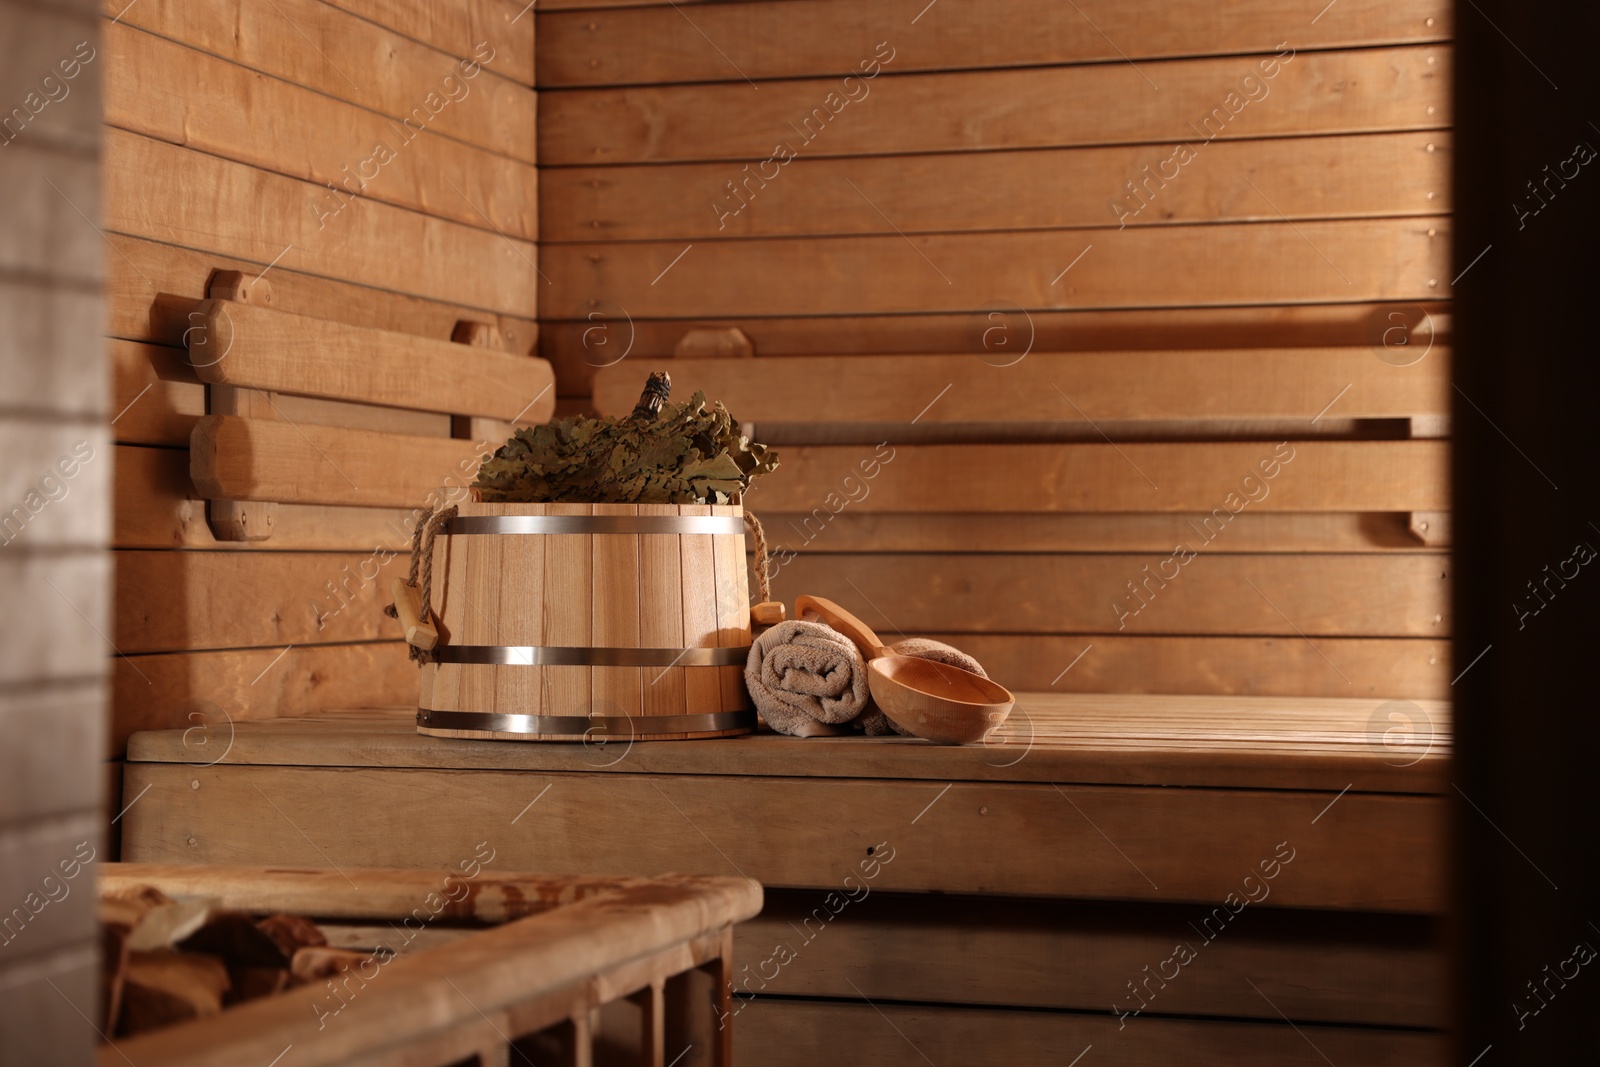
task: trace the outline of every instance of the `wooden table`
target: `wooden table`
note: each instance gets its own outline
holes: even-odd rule
[[[369,710],[237,725],[224,758],[209,766],[223,740],[213,726],[206,751],[172,730],[133,737],[125,782],[125,858],[149,862],[439,866],[465,845],[488,839],[515,869],[619,875],[742,874],[768,886],[767,909],[735,937],[735,992],[757,995],[737,1006],[740,1061],[760,1064],[968,1062],[1065,1063],[1091,1043],[1115,1063],[1166,1063],[1179,1047],[1185,1063],[1432,1063],[1441,1052],[1442,990],[1433,919],[1442,909],[1448,710],[1439,704],[1380,701],[1024,694],[1005,731],[986,746],[946,749],[909,739],[751,737],[714,741],[590,745],[452,741],[416,736],[409,710]],[[1408,723],[1415,743],[1396,743]]]

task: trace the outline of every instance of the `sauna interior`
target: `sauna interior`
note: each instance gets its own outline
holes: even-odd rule
[[[1452,1043],[1451,890],[1452,708],[1473,650],[1453,649],[1452,441],[1465,394],[1450,371],[1468,250],[1453,248],[1456,26],[1475,15],[1444,0],[452,0],[0,0],[0,346],[7,621],[0,653],[0,1064],[1057,1064],[1446,1065],[1476,1052]],[[548,537],[468,537],[516,506],[471,502],[476,468],[516,430],[589,415],[627,420],[651,373],[670,375],[670,401],[717,400],[777,462],[734,506],[638,505],[637,538],[610,503],[539,504]],[[964,746],[822,722],[809,737],[757,731],[745,656],[804,596],[833,601],[889,646],[927,637],[964,652],[1008,698],[1003,724]],[[272,912],[323,923],[325,970],[274,970],[277,993],[235,1005],[254,964],[197,993],[190,927]],[[693,652],[671,662],[470,660],[472,648]],[[509,723],[610,722],[566,740],[525,740]],[[170,1026],[120,1037],[119,1019],[167,1010]],[[116,928],[106,900],[164,899]],[[856,680],[884,708],[869,647]],[[1564,143],[1557,174],[1588,161]]]

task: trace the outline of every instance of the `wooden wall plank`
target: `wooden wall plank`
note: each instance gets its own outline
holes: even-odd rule
[[[242,551],[371,551],[381,548],[407,552],[417,516],[410,508],[378,508],[280,504],[271,540],[259,542],[216,541],[207,523],[205,503],[192,485],[188,450],[123,446],[115,450],[116,471],[112,542],[118,548],[179,548]]]
[[[114,410],[120,413],[113,432],[118,444],[163,445],[187,449],[194,424],[205,413],[206,387],[197,380],[181,349],[117,340],[108,342],[112,364]],[[281,394],[273,400],[283,417],[291,421],[425,436],[450,437],[450,416]]]
[[[959,647],[979,660],[991,675],[1015,691],[1038,690],[1079,693],[1212,694],[1234,696],[1305,697],[1373,696],[1388,699],[1447,699],[1450,694],[1449,640],[1443,638],[1378,638],[1318,637],[1312,645],[1297,635],[1261,637],[1231,636],[1132,636],[1117,632],[1069,635],[941,633],[907,629],[908,634],[931,637]]]
[[[539,820],[524,820],[499,848],[506,868],[534,872],[588,870],[612,875],[665,873],[734,874],[733,865],[768,886],[837,889],[840,876],[869,845],[891,844],[897,855],[882,867],[873,889],[1203,903],[1216,905],[1284,841],[1297,855],[1270,889],[1274,906],[1431,913],[1442,907],[1444,798],[1350,792],[1315,827],[1310,822],[1333,798],[1332,792],[1075,786],[1065,791],[1048,783],[902,781],[898,780],[575,773],[407,768],[342,768],[129,763],[126,788],[161,790],[161,801],[129,811],[130,862],[318,864],[299,827],[338,865],[411,867],[484,827],[487,817],[508,820],[548,783]],[[383,834],[348,817],[351,810],[385,811]],[[911,823],[947,785],[949,790],[925,817]],[[262,800],[262,791],[273,798],[281,814]]]
[[[115,129],[108,129],[105,144],[105,227],[114,231],[268,264],[280,257],[301,271],[416,295],[521,315],[537,313],[533,245],[371,201],[350,201],[341,215],[322,226],[306,206],[327,189]]]
[[[1159,142],[1439,128],[1449,124],[1449,49],[1437,44],[1295,55],[1290,44],[1276,55],[1108,64],[880,77],[870,83],[870,94],[850,104],[843,83],[829,78],[770,82],[754,93],[746,83],[573,90],[540,97],[539,162],[546,166],[701,160],[766,160],[785,144],[789,155],[847,156]]]
[[[1386,134],[1217,142],[1183,168],[1174,165],[1172,144],[841,159],[798,159],[776,168],[732,168],[726,163],[556,168],[544,171],[540,229],[549,241],[686,239],[759,236],[948,232],[1199,222],[1442,214],[1449,209],[1449,139],[1440,130]],[[990,195],[950,196],[950,190],[994,190]],[[891,212],[892,227],[872,204]]]
[[[140,730],[164,729],[193,730],[184,741],[193,752],[191,762],[203,764],[222,758],[231,736],[230,722],[303,715],[357,703],[414,704],[417,693],[417,669],[407,658],[401,641],[354,644],[295,646],[286,651],[274,648],[172,653],[119,657],[113,662],[114,713],[107,756],[122,757],[129,735]],[[189,789],[187,778],[180,788]]]
[[[493,68],[502,75],[530,87],[534,82],[535,56],[535,19],[524,0],[471,0],[441,5],[421,5],[400,0],[330,0],[333,5],[405,36],[457,56],[469,55],[477,44],[488,39],[496,44]]]
[[[113,337],[182,348],[184,332],[195,324],[190,317],[198,302],[206,298],[211,275],[218,270],[241,270],[253,277],[262,273],[271,260],[252,261],[120,235],[107,238],[108,333]],[[382,290],[296,271],[281,261],[270,272],[278,309],[360,326],[449,339],[457,321],[498,322],[508,351],[532,354],[537,340],[537,323],[529,320]]]
[[[101,782],[92,774],[63,774],[60,765],[37,758],[41,752],[49,751],[98,754],[103,751],[108,723],[105,685],[90,679],[34,691],[11,689],[0,694],[0,733],[9,738],[30,738],[37,744],[30,752],[12,744],[0,749],[0,825],[92,810],[101,799]]]
[[[1187,536],[1192,538],[1203,514],[1159,513],[1094,514],[873,514],[844,509],[823,522],[810,513],[760,511],[773,553],[783,550],[828,553],[876,551],[969,553],[1040,552],[1168,551]],[[1292,551],[1345,553],[1442,550],[1448,541],[1425,545],[1410,533],[1407,513],[1252,513],[1245,510],[1229,522],[1227,536],[1211,543],[1209,553]]]
[[[444,485],[474,478],[479,459],[502,443],[414,437],[228,416],[207,416],[198,421],[191,442],[191,475],[199,492],[207,499],[264,500],[296,503],[380,507],[420,506],[430,493]]]
[[[786,600],[807,592],[837,600],[885,637],[901,632],[1110,633],[1189,635],[1306,635],[1442,637],[1448,634],[1447,565],[1438,555],[1310,555],[1296,554],[1205,556],[1203,538],[1193,535],[1186,544],[1200,552],[1181,565],[1171,552],[1146,556],[1126,554],[1054,555],[802,555],[785,564],[772,583],[774,595]]]
[[[922,445],[891,448],[868,497],[853,506],[863,511],[948,513],[954,505],[968,512],[1053,512],[1210,511],[1220,506],[1276,447],[1258,442],[1043,445]],[[1294,455],[1258,503],[1239,508],[1267,511],[1379,511],[1448,510],[1447,445],[1439,441],[1331,441],[1291,444]],[[848,446],[801,446],[785,448],[780,469],[757,484],[747,500],[753,509],[780,511],[835,510],[829,499],[851,489],[841,479],[857,475],[859,462],[872,458],[867,449]]]
[[[28,605],[25,625],[8,626],[7,639],[0,643],[0,687],[22,689],[25,683],[63,682],[102,677],[110,650],[105,635],[110,633],[108,588],[111,568],[109,553],[91,551],[39,553],[19,550],[15,545],[0,554],[0,578],[13,604]]]
[[[772,1067],[858,1060],[890,1067],[925,1067],[924,1050],[935,1050],[949,1062],[982,1062],[998,1048],[1005,1049],[1005,1062],[1022,1067],[1064,1063],[1092,1047],[1112,1051],[1121,1067],[1160,1067],[1177,1061],[1195,1067],[1325,1067],[1327,1061],[1352,1067],[1442,1067],[1446,1060],[1447,1041],[1433,1033],[1302,1026],[1299,1032],[1278,1020],[1259,1022],[1142,1018],[1123,1027],[1114,1016],[773,999],[758,1000],[734,1025],[736,1057],[756,1056]]]
[[[197,6],[177,0],[144,0],[123,10],[124,0],[103,0],[102,12],[126,23],[260,72],[399,119],[422,107],[428,126],[456,139],[533,163],[536,108],[533,90],[496,75],[492,57],[473,80],[462,81],[458,64],[475,56],[449,54],[415,43],[379,25],[315,0],[278,0],[263,8],[238,0]],[[490,50],[477,57],[497,56],[504,41],[515,47],[524,32],[506,22],[506,30],[487,41]]]
[[[735,970],[759,996],[802,996],[1104,1011],[1114,999],[1131,1008],[1125,983],[1145,980],[1144,967],[1171,956],[1176,944],[1189,944],[1198,956],[1181,981],[1150,985],[1152,1012],[1244,1018],[1277,1018],[1246,977],[1291,1019],[1439,1028],[1447,1023],[1444,976],[1432,921],[1410,917],[1307,915],[1266,907],[1241,913],[1224,936],[1205,941],[1187,924],[1198,919],[1194,908],[1137,907],[1012,900],[999,909],[971,898],[931,899],[869,891],[839,913],[837,928],[818,896],[800,891],[768,891],[761,914],[734,929]],[[769,959],[781,944],[795,954],[774,977]],[[957,959],[962,966],[929,966],[931,962]]]
[[[113,25],[105,33],[107,71],[106,120],[110,125],[322,186],[338,185],[308,193],[302,210],[324,227],[335,224],[347,199],[362,196],[471,226],[531,240],[537,239],[536,172],[531,164],[440,136],[427,126],[417,129],[320,93],[273,78],[125,25]]]
[[[404,575],[410,557],[393,550],[383,549],[365,554],[123,551],[115,555],[116,645],[124,653],[340,643],[401,637],[400,624],[381,612],[391,599],[388,587],[393,577]]]
[[[896,49],[891,71],[938,71],[1259,52],[1278,45],[1286,36],[1304,48],[1364,47],[1449,39],[1451,6],[1441,0],[1364,0],[1338,5],[1310,26],[1303,5],[1290,0],[1259,0],[1234,6],[1224,20],[1203,0],[1170,3],[1085,0],[1071,16],[1050,0],[947,0],[909,26],[898,4],[854,0],[824,0],[814,3],[767,2],[705,5],[687,20],[666,4],[642,4],[612,11],[559,11],[559,7],[594,7],[600,4],[540,4],[540,87],[726,81],[856,74],[886,37]]]
[[[560,397],[587,397],[597,370],[623,359],[672,357],[676,343],[691,329],[737,327],[751,338],[759,355],[792,355],[969,353],[1001,367],[1032,351],[1071,351],[1368,345],[1381,352],[1385,332],[1410,317],[1421,326],[1420,341],[1448,342],[1447,305],[1432,300],[1414,303],[1369,303],[1181,308],[1025,310],[999,301],[987,308],[965,313],[754,318],[738,316],[716,319],[635,319],[615,304],[546,309],[575,320],[545,322],[539,353],[555,366]]]
[[[619,306],[631,317],[683,317],[864,313],[973,312],[996,300],[1027,308],[1096,308],[1326,302],[1333,300],[1426,300],[1448,295],[1448,224],[1438,219],[1395,219],[1076,231],[749,240],[725,242],[556,245],[542,247],[542,270],[552,280],[541,295],[552,317],[582,317],[585,308]],[[1087,256],[1063,277],[1063,272],[1088,248]]]
[[[391,331],[359,327],[223,300],[206,300],[197,307],[196,331],[188,340],[195,373],[202,381],[393,407],[539,423],[547,420],[554,407],[553,373],[545,360]]]
[[[949,385],[949,390],[917,419],[921,423],[1191,419],[1316,418],[1335,396],[1341,418],[1392,418],[1449,412],[1448,353],[1403,367],[1380,362],[1367,347],[1341,349],[1168,351],[1062,354],[1032,353],[1012,367],[993,367],[969,355],[849,356],[791,358],[631,361],[600,370],[595,379],[594,405],[602,414],[626,416],[637,398],[640,378],[656,370],[669,373],[680,396],[699,390],[722,402],[743,421],[788,423],[883,422],[905,418],[906,397]]]
[[[88,292],[99,286],[104,276],[102,243],[89,219],[96,218],[101,206],[100,168],[94,156],[84,153],[67,154],[49,149],[20,136],[12,143],[0,143],[0,186],[6,189],[13,205],[9,223],[0,233],[0,268],[8,275],[35,279]]]

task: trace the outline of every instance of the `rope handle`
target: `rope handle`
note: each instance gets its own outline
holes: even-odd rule
[[[436,511],[426,511],[419,517],[413,533],[409,572],[403,588],[397,583],[395,590],[396,602],[384,610],[389,616],[399,618],[407,627],[407,645],[410,658],[420,665],[432,660],[431,650],[438,636],[433,622],[437,617],[432,609],[431,598],[433,575],[434,544],[440,528],[459,513],[459,508],[453,505]],[[415,618],[407,618],[412,612],[402,610],[402,593],[409,600],[409,590],[420,590],[413,604]],[[431,639],[417,640],[417,631],[427,634]]]

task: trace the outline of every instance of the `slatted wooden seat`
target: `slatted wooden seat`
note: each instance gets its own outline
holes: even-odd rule
[[[143,862],[409,865],[497,824],[501,863],[537,872],[573,868],[613,877],[675,870],[754,877],[768,886],[766,911],[736,932],[733,969],[737,1005],[736,1060],[798,1066],[872,1047],[892,1063],[922,1062],[861,997],[877,1005],[919,1046],[952,1061],[990,1062],[1002,1031],[1010,1048],[1078,1051],[1091,1042],[1129,1063],[1156,1062],[1157,1049],[1179,1041],[1190,1063],[1232,1063],[1247,1051],[1283,1063],[1321,1062],[1276,1010],[1293,1019],[1334,1062],[1436,1062],[1443,985],[1430,917],[1442,905],[1448,714],[1442,705],[1357,700],[1023,694],[1006,729],[986,746],[945,749],[907,738],[792,739],[769,734],[729,741],[537,746],[445,741],[416,735],[411,709],[335,712],[304,719],[238,724],[224,759],[197,769],[193,737],[176,730],[136,735],[130,745],[127,793],[149,792],[127,815],[126,857]],[[1186,939],[1202,957],[1123,1029],[1107,1006],[1137,1007],[1129,991]],[[387,812],[382,834],[347,815],[355,809]]]

